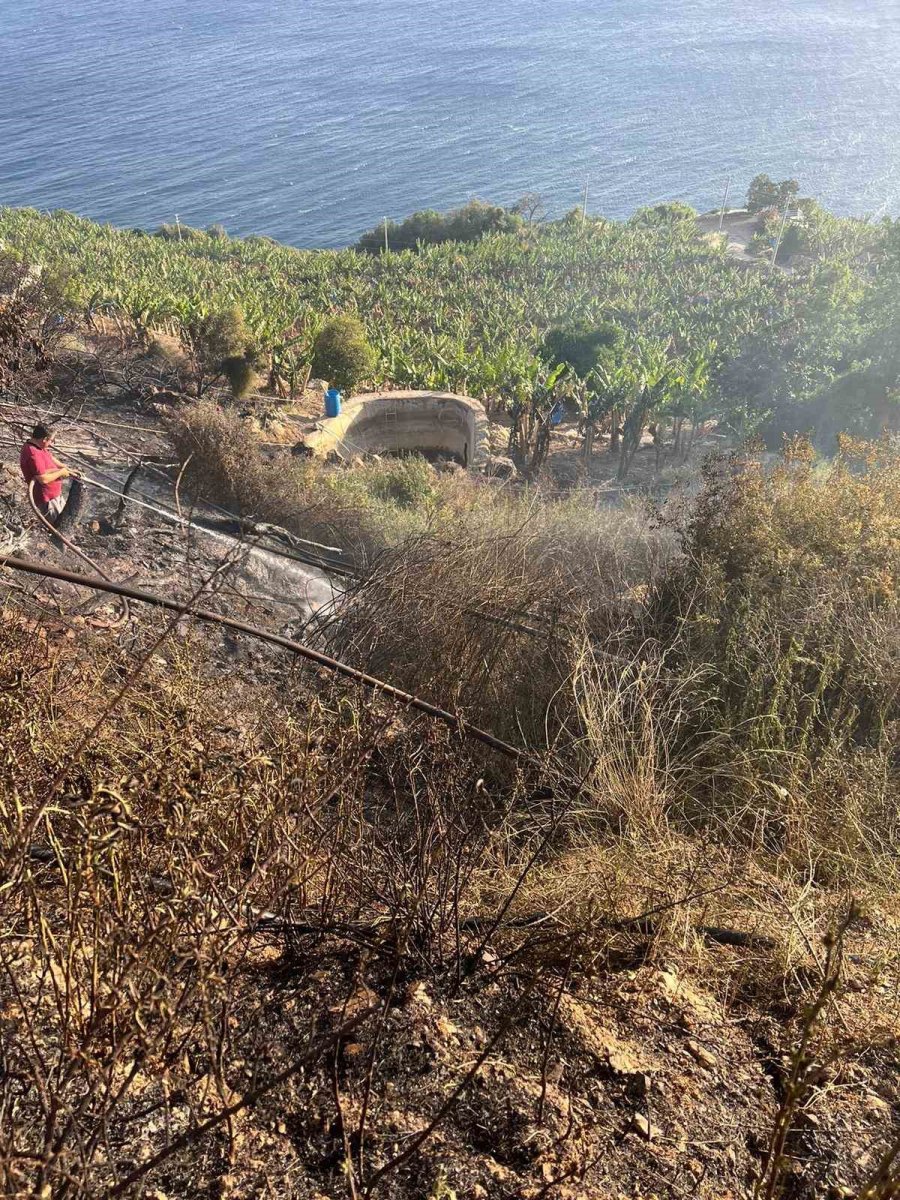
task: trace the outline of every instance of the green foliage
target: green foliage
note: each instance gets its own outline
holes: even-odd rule
[[[253,365],[256,354],[241,309],[236,306],[226,310],[211,313],[195,322],[190,329],[189,336],[197,393],[201,395],[207,382],[223,374],[231,385],[235,398],[239,399],[249,391],[253,380]]]
[[[630,352],[617,357],[618,372],[594,381],[592,393],[572,389],[573,402],[600,415],[638,395],[637,343],[665,346],[672,362],[690,364],[704,357],[707,389],[678,399],[678,388],[666,389],[664,411],[698,412],[744,434],[769,425],[777,446],[780,431],[810,428],[806,413],[833,381],[856,365],[900,363],[899,237],[888,227],[835,218],[801,201],[805,253],[812,260],[788,275],[738,267],[684,221],[645,225],[600,220],[540,222],[523,231],[372,257],[351,251],[300,251],[260,237],[222,240],[203,234],[180,241],[112,229],[60,212],[49,215],[28,209],[0,209],[0,237],[8,248],[51,271],[68,271],[67,293],[80,307],[117,313],[147,331],[176,329],[188,346],[203,319],[239,306],[251,341],[268,358],[267,368],[283,387],[306,377],[316,335],[324,321],[340,314],[358,318],[378,356],[372,382],[464,392],[494,404],[529,405],[537,358],[548,329],[583,324],[596,328],[608,322],[622,328]],[[220,368],[216,362],[202,364],[206,383]]]
[[[244,354],[249,342],[249,336],[242,310],[235,306],[227,310],[213,313],[205,317],[197,324],[194,336],[204,355],[213,361],[220,362],[225,358]]]
[[[201,230],[179,223],[173,224],[161,224],[155,232],[156,237],[166,241],[174,241],[179,243],[202,242],[207,235]]]
[[[521,225],[521,216],[514,210],[508,210],[476,199],[459,208],[443,214],[430,210],[424,210],[413,214],[399,223],[392,221],[387,222],[387,239],[390,250],[415,249],[419,244],[434,245],[449,242],[475,242],[490,233],[509,233]],[[357,243],[358,250],[377,253],[385,248],[385,229],[383,224],[365,233]],[[529,202],[530,209],[536,207]]]
[[[747,198],[747,206],[750,212],[754,213],[770,208],[783,209],[786,203],[794,199],[799,193],[799,185],[796,180],[790,179],[779,182],[774,181],[766,174],[762,173],[756,176],[750,183]]]
[[[383,464],[379,472],[373,478],[370,490],[377,499],[396,504],[402,508],[414,508],[426,506],[434,497],[434,472],[425,459],[419,455],[408,455]]]
[[[241,400],[252,390],[256,377],[252,359],[248,359],[245,355],[232,355],[222,359],[221,370],[228,382],[235,400]]]
[[[225,240],[229,237],[223,224],[215,223],[206,228],[206,234],[207,236],[215,240]]]
[[[640,208],[630,217],[630,223],[639,227],[651,227],[673,225],[683,225],[690,228],[696,220],[697,214],[696,210],[686,203],[678,201],[672,201]]]
[[[582,380],[587,380],[599,366],[613,362],[621,354],[624,342],[624,334],[620,327],[609,322],[594,325],[586,321],[578,321],[561,326],[555,326],[547,332],[539,349],[539,356],[551,364],[563,364],[570,369]]]
[[[367,339],[364,326],[358,319],[348,316],[333,317],[325,324],[316,337],[313,347],[312,370],[317,377],[326,380],[341,391],[350,394],[360,380],[370,377],[375,369],[377,358],[375,351]]]

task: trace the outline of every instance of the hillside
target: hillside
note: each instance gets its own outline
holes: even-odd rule
[[[2,477],[4,618],[0,632],[0,913],[0,1192],[11,1197],[501,1198],[886,1200],[900,1191],[897,859],[900,707],[900,454],[889,427],[897,380],[895,229],[823,219],[809,258],[788,275],[738,266],[682,217],[621,225],[589,218],[404,253],[299,252],[260,240],[115,232],[64,214],[0,211],[0,375],[6,468]],[[322,400],[309,384],[317,331],[337,312],[359,316],[376,352],[370,384],[454,387],[483,398],[515,469],[504,478],[406,456],[334,465],[290,454],[290,421]],[[84,505],[62,545],[51,543],[24,495],[14,455],[36,418],[51,414],[59,457],[85,472]],[[14,569],[16,557],[152,589],[181,610],[169,613]],[[546,345],[600,348],[590,370],[557,372]],[[249,622],[281,644],[189,617],[197,606]],[[241,399],[226,373],[236,347],[257,376]],[[613,504],[602,487],[632,453]],[[772,434],[778,456],[737,433]],[[581,465],[563,479],[559,445]]]

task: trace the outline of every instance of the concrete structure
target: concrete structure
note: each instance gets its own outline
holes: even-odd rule
[[[487,418],[483,407],[478,401],[455,394],[420,391],[397,391],[359,395],[344,403],[340,416],[319,421],[303,443],[307,450],[320,457],[335,455],[344,461],[366,454],[393,454],[405,451],[447,455],[469,468],[481,466],[487,454]]]

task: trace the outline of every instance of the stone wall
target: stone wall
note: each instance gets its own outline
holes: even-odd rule
[[[397,391],[382,393],[363,394],[346,401],[338,417],[319,421],[304,440],[305,447],[317,456],[326,457],[332,454],[345,461],[367,453],[391,454],[404,451],[417,451],[448,454],[469,468],[480,467],[488,451],[486,435],[487,418],[483,406],[476,400],[455,394],[420,391]]]

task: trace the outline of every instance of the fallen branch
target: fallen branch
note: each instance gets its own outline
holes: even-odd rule
[[[527,751],[511,744],[473,725],[460,716],[343,663],[308,646],[242,621],[202,608],[172,600],[154,593],[90,576],[55,568],[14,556],[0,557],[0,566],[108,593],[162,608],[209,623],[220,625],[287,649],[298,656],[395,700],[428,716],[524,765],[539,766],[539,760]]]

